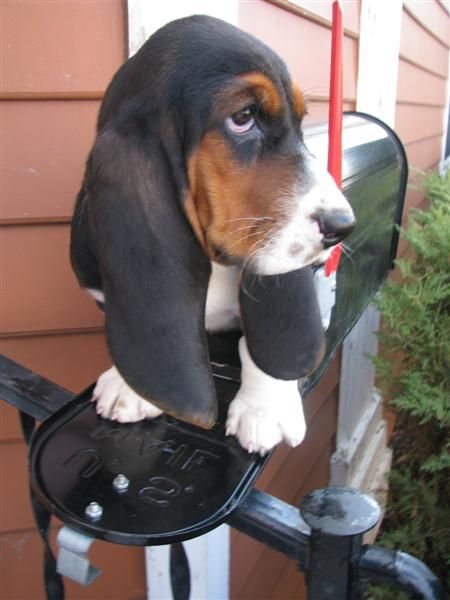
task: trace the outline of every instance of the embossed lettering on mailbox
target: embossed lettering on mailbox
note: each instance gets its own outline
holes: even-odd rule
[[[151,485],[143,487],[139,492],[139,497],[144,501],[148,503],[153,504],[161,508],[166,508],[170,506],[170,501],[181,493],[182,487],[177,482],[170,478],[161,476],[153,476],[149,481]]]
[[[78,465],[84,465],[84,467],[80,474],[85,479],[92,477],[95,473],[101,469],[102,465],[102,460],[98,452],[94,449],[80,449],[67,458],[63,463],[63,467],[70,469]]]

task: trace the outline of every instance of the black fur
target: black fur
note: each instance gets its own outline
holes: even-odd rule
[[[278,56],[260,41],[232,26],[211,17],[195,16],[170,23],[152,36],[136,55],[120,68],[108,88],[99,115],[96,140],[87,163],[85,178],[77,200],[72,229],[71,252],[72,264],[82,286],[104,291],[107,341],[114,363],[123,377],[140,395],[153,401],[165,411],[205,427],[213,426],[217,412],[215,392],[209,365],[204,320],[206,292],[210,274],[210,263],[194,234],[183,210],[183,199],[188,186],[186,167],[188,157],[208,129],[223,128],[223,122],[215,123],[211,108],[224,85],[240,74],[258,70],[268,76],[290,98],[291,82],[285,66]],[[255,334],[255,343],[249,342],[255,359],[271,371],[271,358],[264,357],[263,338],[258,333],[258,323],[252,317],[244,326],[250,337]],[[268,312],[256,310],[264,325],[277,306],[273,298],[259,306],[267,306]],[[293,150],[301,138],[297,122],[295,135],[285,137]],[[273,149],[287,125],[279,122],[278,131],[270,142]],[[296,308],[286,312],[291,316],[298,315],[298,298],[289,293]],[[295,368],[286,367],[285,375],[294,374]],[[244,322],[248,314],[244,298]],[[295,343],[291,335],[289,349]]]
[[[289,380],[298,379],[308,374],[316,368],[323,356],[325,348],[325,340],[320,312],[315,293],[312,270],[308,267],[282,275],[268,276],[258,276],[245,271],[242,278],[239,297],[243,326],[249,352],[253,360],[262,370],[278,379]]]

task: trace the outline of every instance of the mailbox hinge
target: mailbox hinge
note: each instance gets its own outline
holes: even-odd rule
[[[91,545],[95,538],[79,533],[64,525],[59,532],[57,538],[57,542],[59,546],[59,550],[57,562],[57,569],[58,573],[82,585],[90,585],[101,572],[101,571],[91,564],[88,556],[88,552]]]

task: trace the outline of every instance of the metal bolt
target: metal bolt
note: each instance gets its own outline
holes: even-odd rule
[[[119,474],[114,478],[113,482],[113,486],[116,491],[121,492],[126,491],[128,488],[130,483],[128,478],[123,474]]]
[[[85,511],[85,515],[89,518],[93,520],[96,520],[101,518],[103,511],[103,509],[101,505],[100,505],[96,502],[92,502],[86,507]]]

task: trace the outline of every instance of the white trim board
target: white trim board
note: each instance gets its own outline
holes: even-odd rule
[[[369,306],[343,343],[337,435],[337,446],[331,460],[331,483],[335,485],[361,485],[367,492],[375,482],[369,480],[375,463],[380,462],[386,452],[385,429],[381,411],[381,399],[373,395],[375,372],[372,362],[365,354],[377,352],[377,341],[374,335],[379,326],[379,313],[374,307]],[[361,13],[356,110],[374,115],[393,127],[395,115],[403,0],[384,2],[377,0],[362,0]],[[375,437],[381,440],[374,444]]]
[[[129,56],[133,55],[141,46],[151,34],[170,21],[194,14],[204,14],[216,17],[236,25],[238,17],[238,0],[232,0],[221,1],[215,0],[167,0],[163,2],[153,3],[148,0],[128,0],[128,24],[129,46]]]
[[[183,543],[190,569],[190,600],[228,600],[229,594],[229,529],[228,525],[223,525],[207,534]],[[146,567],[148,583],[148,600],[170,600],[172,596],[172,590],[170,580],[170,545],[146,548]]]
[[[237,24],[238,12],[238,0],[166,0],[162,2],[154,3],[149,0],[128,0],[128,24],[129,56],[132,56],[155,31],[170,21],[194,14],[206,14],[220,18],[233,24]],[[208,534],[183,543],[188,558],[191,578],[191,600],[226,600],[229,596],[229,527],[224,525]],[[147,593],[147,600],[169,600],[173,597],[170,582],[169,545],[145,548],[146,571],[148,588]]]
[[[394,127],[398,74],[403,0],[392,0],[388,2],[377,0],[362,0],[361,11],[359,52],[356,109],[373,115],[381,119],[390,126]]]

